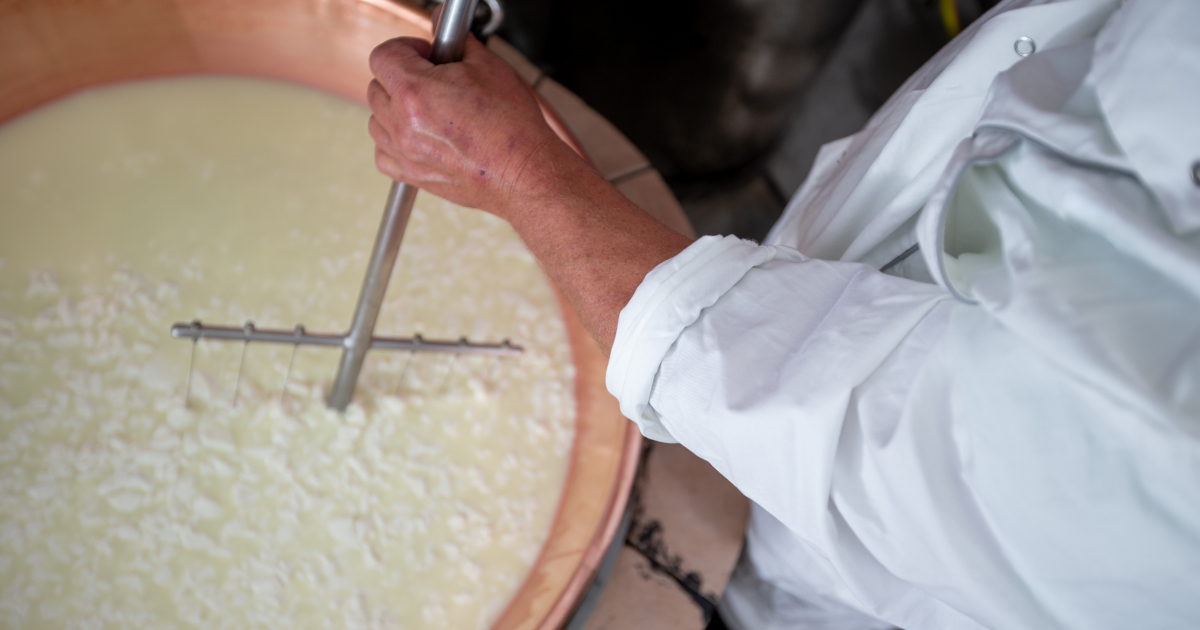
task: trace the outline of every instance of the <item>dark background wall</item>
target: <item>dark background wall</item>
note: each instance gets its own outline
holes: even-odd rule
[[[760,240],[806,175],[819,145],[856,132],[899,85],[951,38],[953,18],[963,27],[998,0],[957,0],[949,17],[941,0],[503,0],[507,21],[499,33],[547,73],[576,93],[623,131],[642,150],[669,183],[700,233],[731,233]]]

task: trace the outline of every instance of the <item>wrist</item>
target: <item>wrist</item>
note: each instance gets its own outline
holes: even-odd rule
[[[586,188],[604,181],[598,172],[583,158],[556,136],[550,136],[533,147],[513,165],[513,173],[505,187],[504,194],[498,195],[496,207],[493,213],[515,225],[527,219],[528,214],[585,193]],[[591,182],[594,178],[600,182]]]

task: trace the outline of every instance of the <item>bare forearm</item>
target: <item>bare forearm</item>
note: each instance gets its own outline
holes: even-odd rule
[[[634,205],[594,170],[563,145],[546,148],[531,166],[533,175],[524,177],[526,194],[513,196],[507,207],[496,212],[508,219],[541,263],[547,273],[577,310],[583,322],[607,355],[614,340],[619,314],[649,271],[662,262],[676,255],[690,244],[690,239],[675,232]]]
[[[376,143],[377,168],[397,181],[409,182],[462,205],[479,208],[510,221],[607,353],[612,347],[619,314],[648,272],[686,247],[690,240],[663,225],[626,199],[562,141],[546,123],[532,91],[506,66],[472,38],[468,40],[462,62],[435,66],[428,61],[429,45],[422,41],[402,38],[383,43],[371,54],[371,66],[376,78],[367,89],[373,114],[368,128]]]

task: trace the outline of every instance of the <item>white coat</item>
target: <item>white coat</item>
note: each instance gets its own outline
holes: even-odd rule
[[[1200,2],[1193,0],[1012,0],[978,21],[912,77],[859,134],[824,147],[814,170],[764,244],[707,236],[649,273],[620,317],[606,380],[625,412],[650,439],[680,442],[712,464],[755,503],[745,559],[760,587],[799,598],[730,591],[734,624],[752,630],[794,627],[804,615],[794,602],[815,598],[908,630],[947,628],[1200,628]]]

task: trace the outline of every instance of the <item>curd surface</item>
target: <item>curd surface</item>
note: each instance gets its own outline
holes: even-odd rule
[[[323,404],[341,351],[334,349],[206,341],[193,344],[169,337],[171,323],[191,321],[238,326],[248,319],[260,327],[344,333],[352,314],[389,183],[375,171],[365,108],[312,89],[264,80],[196,76],[128,83],[82,92],[0,126],[0,628],[485,628],[503,610],[533,564],[550,527],[567,469],[574,424],[573,371],[565,328],[554,294],[532,256],[506,222],[420,193],[376,333],[499,342],[507,337],[527,350],[517,359],[371,351],[353,403],[343,416]],[[190,406],[183,403],[192,364]]]

